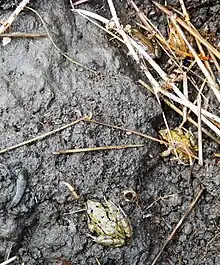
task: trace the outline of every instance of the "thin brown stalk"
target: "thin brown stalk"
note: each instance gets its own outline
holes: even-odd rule
[[[187,77],[186,72],[183,72],[183,92],[184,96],[188,99],[188,88]],[[185,123],[187,119],[187,107],[185,106],[183,106],[183,123]]]
[[[62,181],[61,184],[63,184],[68,187],[72,194],[75,199],[78,200],[80,199],[80,197],[73,186],[70,184],[64,181]]]
[[[210,57],[211,55],[212,61],[213,61],[218,72],[220,73],[220,67],[218,62],[216,58],[213,53],[209,51]]]
[[[182,217],[177,224],[163,245],[161,249],[151,264],[151,265],[155,265],[161,256],[167,246],[172,240],[173,239],[180,228],[185,220],[188,216],[192,210],[193,209],[200,198],[205,189],[203,186],[199,191],[197,195],[193,201],[192,201]]]
[[[218,232],[207,244],[205,248],[205,250],[204,254],[202,258],[203,260],[205,258],[208,252],[208,248],[211,243],[220,235],[220,232]]]
[[[206,61],[205,59],[204,64],[209,72],[213,80],[214,80],[214,74],[210,65],[209,61],[207,59]],[[196,39],[196,43],[200,52],[200,53],[204,58],[207,57],[203,48],[200,42]]]
[[[139,63],[139,57],[135,51],[132,45],[131,44],[130,39],[123,29],[123,27],[121,26],[113,3],[112,0],[107,0],[109,5],[110,11],[112,15],[112,20],[115,24],[116,30],[122,37],[130,53],[137,63]]]
[[[85,148],[81,148],[65,150],[61,150],[53,152],[53,154],[58,154],[56,155],[63,154],[71,154],[85,152],[97,151],[114,150],[118,150],[132,148],[144,147],[146,145],[142,144],[138,144],[134,145],[128,145],[110,146],[93,147]]]
[[[199,162],[198,160],[199,165],[203,166],[203,153],[202,136],[202,130],[201,113],[201,96],[199,92],[197,99],[198,115],[198,149],[199,147],[198,152]]]
[[[0,38],[8,37],[11,38],[40,38],[47,37],[47,34],[35,33],[15,32],[11,32],[13,33],[6,33],[0,34]]]
[[[49,136],[61,131],[78,123],[81,121],[86,120],[84,119],[88,116],[84,116],[86,117],[83,117],[70,123],[63,126],[54,130],[47,132],[43,134],[30,139],[22,142],[18,144],[8,147],[1,149],[0,150],[0,154],[2,154],[6,152],[10,151],[23,146],[29,144],[30,144],[43,139]]]
[[[181,6],[184,16],[184,18],[186,22],[190,21],[189,15],[186,9],[185,4],[183,0],[179,0]]]

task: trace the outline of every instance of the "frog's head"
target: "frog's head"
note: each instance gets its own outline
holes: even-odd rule
[[[87,212],[89,215],[94,213],[95,212],[99,209],[103,208],[102,204],[99,202],[91,200],[88,200],[86,203]]]

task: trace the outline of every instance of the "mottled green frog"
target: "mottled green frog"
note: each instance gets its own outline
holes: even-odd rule
[[[184,132],[181,128],[170,129],[170,135],[167,129],[161,130],[160,129],[159,133],[162,137],[162,138],[170,143],[170,145],[168,149],[161,154],[164,158],[165,157],[171,154],[171,153],[175,155],[177,154],[179,158],[182,162],[187,162],[191,159],[196,156],[196,151],[198,151],[198,147],[196,143],[195,137],[190,133],[188,131]]]
[[[86,204],[86,208],[88,217],[88,226],[90,231],[97,234],[97,236],[89,235],[94,241],[102,245],[112,247],[120,247],[124,245],[126,238],[130,238],[132,235],[132,228],[130,223],[122,209],[118,207],[111,201],[105,200],[105,204],[92,200],[88,200]]]

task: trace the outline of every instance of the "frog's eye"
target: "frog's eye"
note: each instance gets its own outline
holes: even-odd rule
[[[91,208],[90,213],[93,213],[93,209],[92,210]]]

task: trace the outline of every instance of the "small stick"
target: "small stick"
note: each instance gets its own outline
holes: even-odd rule
[[[122,149],[133,148],[143,147],[146,145],[142,144],[139,144],[135,145],[129,145],[113,146],[105,146],[97,147],[81,148],[77,149],[61,150],[53,152],[53,154],[59,155],[60,154],[69,154],[85,152],[97,151],[112,150],[118,150]]]
[[[17,7],[5,22],[3,22],[3,24],[0,28],[0,34],[2,34],[6,29],[10,27],[13,22],[19,14],[29,2],[31,0],[23,0]]]
[[[188,208],[185,212],[184,214],[175,227],[172,232],[168,237],[164,244],[159,252],[156,257],[151,264],[151,265],[155,265],[158,260],[161,256],[164,250],[170,242],[173,239],[177,232],[179,230],[187,216],[188,216],[198,201],[202,194],[205,189],[203,186],[199,191],[196,197],[195,198],[191,203]]]
[[[203,166],[203,153],[202,136],[202,131],[201,127],[202,129],[201,114],[201,97],[200,92],[197,97],[197,101],[198,113],[198,149],[199,147],[198,151],[198,155],[199,161],[198,160],[199,165]]]
[[[101,265],[100,260],[99,262],[98,258],[95,258],[98,265]]]
[[[208,251],[208,247],[220,234],[220,232],[218,232],[207,244],[205,248],[205,250],[204,254],[202,258],[203,260],[206,256]]]
[[[66,185],[69,189],[76,200],[79,200],[80,197],[75,190],[73,186],[68,183],[64,181],[62,181],[62,184]]]
[[[39,140],[41,140],[51,135],[61,131],[76,124],[85,119],[85,117],[83,117],[79,119],[72,122],[61,127],[51,131],[45,133],[41,135],[35,137],[31,139],[27,140],[15,145],[9,147],[3,148],[5,149],[0,149],[0,154],[4,153],[8,151],[13,150],[19,147],[35,142]]]
[[[209,51],[209,53],[215,66],[219,73],[220,73],[220,67],[218,62],[216,58],[213,53]]]
[[[189,22],[190,20],[189,15],[186,9],[185,4],[183,0],[179,0],[181,6],[184,16],[186,22]]]
[[[188,89],[187,76],[185,70],[183,73],[183,93],[186,98],[189,99],[188,96]],[[187,107],[185,106],[183,106],[183,123],[185,123],[187,119]]]
[[[158,201],[167,199],[171,197],[173,197],[177,194],[172,194],[168,195],[162,196],[159,197],[148,206],[145,210],[145,211],[152,207],[152,206],[158,202]]]
[[[19,257],[15,256],[1,263],[0,264],[1,265],[5,265],[9,264],[14,261]]]
[[[129,52],[133,57],[137,63],[138,65],[139,61],[139,57],[135,51],[134,48],[131,43],[130,39],[123,29],[123,27],[121,26],[113,3],[112,0],[107,0],[109,5],[110,11],[112,15],[112,20],[114,21],[116,28],[117,32],[121,35],[129,51]]]
[[[72,1],[70,1],[72,6],[74,6],[82,4],[86,2],[88,2],[88,0],[79,0],[77,1],[72,3]]]
[[[62,214],[65,215],[70,215],[80,213],[86,211],[86,208],[82,209],[80,209],[66,213]]]
[[[47,34],[33,33],[27,33],[23,32],[25,33],[19,32],[13,32],[11,33],[6,33],[0,34],[0,38],[8,37],[11,38],[40,38],[49,36]]]

